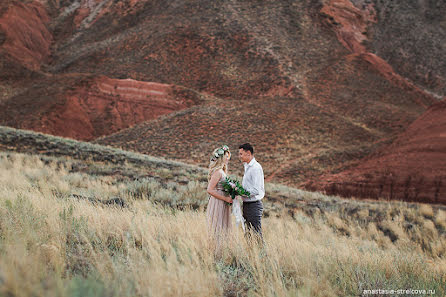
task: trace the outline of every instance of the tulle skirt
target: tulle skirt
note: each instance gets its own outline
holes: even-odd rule
[[[209,234],[219,240],[221,237],[229,234],[232,228],[231,215],[231,205],[222,200],[216,198],[212,196],[210,196],[207,208],[206,218],[207,216],[207,225]]]

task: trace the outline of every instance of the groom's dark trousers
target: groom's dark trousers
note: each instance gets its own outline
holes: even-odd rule
[[[253,229],[262,239],[262,234],[261,219],[263,211],[263,204],[260,199],[259,201],[249,202],[243,202],[243,217],[245,218],[248,231]]]

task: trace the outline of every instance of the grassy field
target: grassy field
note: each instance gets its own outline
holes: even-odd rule
[[[67,149],[64,156],[9,152],[0,152],[0,296],[359,296],[366,289],[422,289],[435,291],[434,296],[444,296],[446,279],[446,212],[441,206],[392,202],[346,200],[267,183],[266,215],[263,221],[265,247],[247,243],[238,229],[226,243],[222,255],[214,256],[212,243],[207,236],[204,210],[207,204],[205,173],[202,169],[134,154],[133,161],[121,163],[72,157]],[[135,162],[139,158],[147,158],[145,163]],[[78,152],[85,150],[73,142]],[[107,148],[96,146],[97,152]]]
[[[342,199],[270,183],[266,184],[264,231],[266,248],[246,243],[240,231],[236,230],[219,257],[213,255],[212,244],[207,235],[204,211],[207,203],[206,186],[206,170],[199,167],[97,145],[14,129],[0,127],[0,253],[0,296],[359,296],[366,289],[418,289],[435,290],[434,296],[444,296],[446,277],[446,206],[369,200]]]

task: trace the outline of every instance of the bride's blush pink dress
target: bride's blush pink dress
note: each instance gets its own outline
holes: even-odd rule
[[[209,200],[206,214],[207,218],[208,230],[210,234],[219,237],[223,234],[227,234],[231,230],[232,226],[231,219],[231,205],[224,201],[209,195]],[[223,191],[223,185],[226,175],[223,175],[217,184],[216,188],[220,195],[228,196],[228,194]]]

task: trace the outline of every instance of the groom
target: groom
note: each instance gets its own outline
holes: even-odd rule
[[[242,182],[242,186],[248,191],[250,192],[250,197],[242,197],[243,203],[243,217],[245,218],[248,229],[253,229],[262,239],[261,219],[263,211],[263,205],[261,201],[265,194],[264,185],[264,176],[262,166],[258,163],[254,157],[254,150],[251,144],[246,143],[239,146],[239,160],[244,163],[244,174]]]

